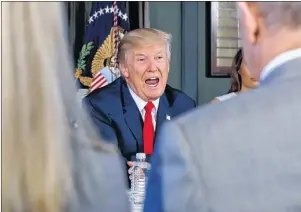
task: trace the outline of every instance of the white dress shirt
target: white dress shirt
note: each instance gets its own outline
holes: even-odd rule
[[[299,57],[301,58],[301,48],[297,48],[297,49],[290,50],[280,54],[273,59],[266,65],[261,73],[260,78],[261,82],[263,80],[277,67],[288,61],[295,59]]]
[[[218,99],[220,101],[224,101],[232,98],[238,95],[234,92],[233,92],[220,96],[214,98]]]
[[[148,102],[147,102],[142,99],[132,91],[132,89],[128,86],[130,93],[134,100],[141,114],[141,115],[144,122],[145,114],[145,107]],[[152,120],[154,127],[154,131],[156,128],[156,120],[157,114],[159,103],[160,98],[159,98],[152,102],[154,104],[154,108],[153,108],[151,113],[152,115]]]

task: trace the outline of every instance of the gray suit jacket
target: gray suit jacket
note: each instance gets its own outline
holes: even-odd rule
[[[287,62],[274,70],[261,84],[259,88],[226,101],[207,105],[165,124],[159,137],[159,141],[155,151],[145,204],[145,212],[197,212],[294,212],[301,211],[301,58]]]
[[[120,155],[110,144],[102,144],[103,149],[93,148],[93,146],[78,142],[74,142],[73,154],[74,160],[73,168],[75,188],[75,192],[71,192],[71,196],[69,197],[65,211],[70,212],[130,212],[130,208],[128,199],[126,181],[127,177],[124,171],[123,161]]]

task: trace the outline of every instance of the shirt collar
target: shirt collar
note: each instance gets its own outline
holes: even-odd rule
[[[283,64],[288,61],[295,59],[299,57],[301,57],[301,48],[297,48],[297,49],[290,50],[280,54],[273,59],[266,65],[261,73],[260,78],[261,82],[262,81],[270,74],[275,70],[275,68]]]
[[[147,102],[142,99],[136,94],[133,91],[130,87],[128,84],[128,87],[131,95],[135,102],[140,112],[142,112],[143,111],[145,106],[148,102]],[[155,105],[154,106],[155,111],[158,111],[159,102],[160,98],[159,98],[154,101],[151,102]]]

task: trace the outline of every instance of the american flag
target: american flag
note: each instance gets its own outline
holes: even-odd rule
[[[93,46],[88,53],[84,52],[81,54],[87,55],[83,63],[81,64],[85,64],[85,67],[83,71],[83,76],[92,76],[93,79],[91,84],[89,84],[89,92],[107,85],[117,78],[115,77],[108,67],[110,62],[112,61],[111,58],[101,58],[101,60],[105,60],[105,62],[99,62],[97,67],[95,66],[93,61],[99,61],[99,56],[98,52],[106,42],[111,34],[113,28],[114,32],[114,39],[116,42],[116,34],[118,35],[117,27],[122,28],[126,33],[129,29],[129,20],[128,16],[126,12],[126,1],[93,1],[91,9],[90,14],[87,25],[85,36],[85,42],[84,42],[87,47],[90,42]],[[103,48],[105,52],[108,48],[111,54],[113,51],[113,57],[117,51],[117,47],[118,43],[114,42],[110,42],[110,46]],[[104,55],[108,56],[107,51]]]
[[[90,86],[90,92],[91,92],[96,89],[99,88],[100,88],[104,86],[109,84],[108,82],[105,78],[100,71],[99,71],[94,77],[92,82]]]

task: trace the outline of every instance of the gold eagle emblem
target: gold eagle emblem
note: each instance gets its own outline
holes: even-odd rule
[[[114,54],[114,46],[115,42],[114,31],[114,27],[112,27],[110,31],[110,33],[103,43],[98,49],[93,58],[91,66],[91,72],[93,77],[102,69],[107,66],[110,67],[114,67],[115,63],[114,58],[113,60]],[[86,77],[82,76],[82,70],[79,68],[76,69],[75,77],[79,79],[83,85],[91,87],[90,86],[91,84],[93,80],[94,79],[90,77]],[[124,29],[119,26],[118,27],[118,33],[120,38],[123,33],[124,33]]]

